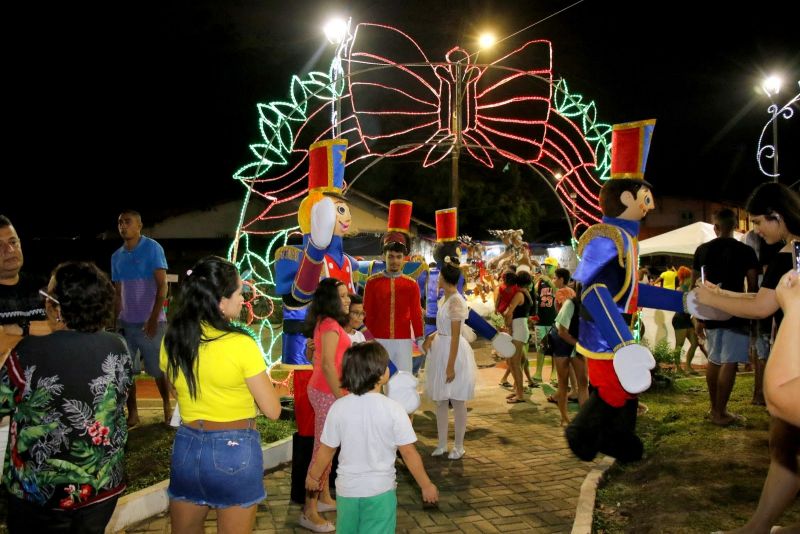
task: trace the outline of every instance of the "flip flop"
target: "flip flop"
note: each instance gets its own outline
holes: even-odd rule
[[[548,395],[546,398],[547,402],[555,404],[557,404],[557,399],[552,395]]]
[[[515,398],[511,398],[506,400],[506,403],[509,404],[523,403],[526,402],[524,399]]]
[[[499,386],[506,388],[508,388],[512,387],[512,384],[507,381],[499,383]]]
[[[508,395],[506,397],[507,401],[508,399],[516,398],[516,393],[512,393]]]

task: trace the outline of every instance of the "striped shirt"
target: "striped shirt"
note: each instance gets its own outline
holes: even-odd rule
[[[114,252],[111,259],[112,267],[112,280],[121,285],[121,305],[120,320],[129,323],[143,323],[147,321],[153,309],[154,301],[157,295],[158,289],[154,276],[155,271],[161,269],[167,270],[167,264],[163,249],[156,241],[145,236],[141,236],[138,244],[131,250],[127,250],[124,245]],[[162,309],[159,316],[159,321],[166,322],[166,317]]]

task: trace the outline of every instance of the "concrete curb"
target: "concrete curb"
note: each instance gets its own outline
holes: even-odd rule
[[[169,503],[166,491],[170,480],[166,480],[131,494],[126,495],[119,499],[113,515],[106,528],[105,533],[110,534],[122,530],[131,525],[156,515],[167,511]],[[275,468],[279,465],[292,461],[292,436],[262,447],[264,470]]]
[[[591,534],[592,530],[593,514],[596,498],[596,491],[607,470],[615,463],[615,459],[606,455],[590,470],[582,483],[576,509],[575,519],[573,523],[572,534]]]

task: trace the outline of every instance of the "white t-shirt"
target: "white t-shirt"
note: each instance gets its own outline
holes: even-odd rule
[[[395,467],[397,448],[417,441],[410,419],[401,405],[379,393],[370,392],[363,395],[348,394],[336,400],[328,413],[320,441],[331,448],[341,447],[336,480],[336,494],[345,497],[373,497],[396,488]]]
[[[349,336],[351,340],[351,344],[362,343],[366,342],[366,339],[364,335],[361,331],[355,330],[351,333],[348,333],[348,337]]]

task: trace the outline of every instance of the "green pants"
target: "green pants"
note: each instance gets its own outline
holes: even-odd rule
[[[397,504],[396,491],[394,489],[375,496],[359,498],[355,497],[345,497],[337,496],[336,502],[337,512],[336,530],[337,534],[394,534],[396,530],[396,516]]]

